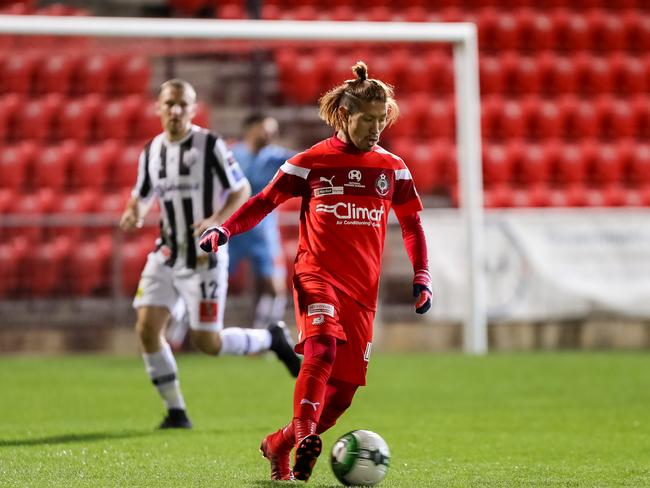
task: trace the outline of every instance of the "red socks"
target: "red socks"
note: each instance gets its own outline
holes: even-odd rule
[[[336,379],[332,379],[327,385],[324,401],[324,408],[321,414],[316,431],[317,434],[321,434],[333,426],[341,415],[345,412],[350,405],[358,387],[358,385]]]
[[[296,442],[307,435],[315,433],[324,404],[326,388],[336,355],[336,338],[329,336],[315,336],[307,339],[304,345],[304,359],[294,388],[294,418],[293,422]]]

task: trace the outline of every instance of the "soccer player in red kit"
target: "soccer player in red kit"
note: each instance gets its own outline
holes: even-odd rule
[[[214,252],[232,236],[251,228],[278,205],[291,197],[301,197],[300,238],[295,262],[294,285],[295,311],[299,335],[296,350],[305,356],[295,387],[293,419],[289,424],[264,438],[260,449],[271,465],[271,478],[277,480],[297,479],[307,481],[322,449],[320,434],[330,428],[350,405],[357,388],[364,385],[372,344],[373,321],[376,309],[381,260],[389,211],[393,209],[399,221],[405,245],[414,270],[413,287],[416,313],[425,313],[431,306],[432,296],[425,238],[419,216],[422,205],[407,167],[402,159],[377,145],[382,130],[396,120],[398,112],[392,88],[379,80],[368,78],[366,65],[359,61],[353,68],[356,79],[348,80],[326,93],[319,101],[321,118],[337,131],[334,136],[289,159],[262,192],[249,200],[220,227],[212,227],[204,232],[199,243],[204,250]],[[295,446],[294,467],[290,468],[290,453]]]

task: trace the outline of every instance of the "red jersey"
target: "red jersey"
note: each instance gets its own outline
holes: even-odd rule
[[[295,274],[306,273],[320,277],[371,310],[376,309],[381,261],[389,212],[392,207],[398,216],[416,213],[422,209],[422,204],[415,188],[410,172],[402,159],[378,146],[371,151],[365,152],[343,142],[334,136],[293,157],[284,163],[274,178],[262,192],[267,199],[278,205],[289,198],[298,196],[302,198],[299,241],[295,264]]]

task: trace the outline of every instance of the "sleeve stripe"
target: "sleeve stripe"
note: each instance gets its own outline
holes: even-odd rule
[[[292,175],[297,176],[306,180],[309,174],[310,169],[305,168],[294,165],[286,161],[280,168],[284,173]]]
[[[409,170],[410,169],[401,169],[395,171],[395,179],[398,180],[411,180],[412,178],[411,174]]]

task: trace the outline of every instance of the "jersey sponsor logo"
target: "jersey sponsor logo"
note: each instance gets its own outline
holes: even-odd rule
[[[382,173],[375,181],[375,189],[377,193],[381,196],[385,196],[389,193],[390,189],[390,183],[386,175]]]
[[[308,305],[307,311],[307,315],[309,316],[323,314],[328,315],[334,317],[335,313],[335,309],[332,304],[324,303],[313,303]]]
[[[310,405],[314,410],[316,412],[320,404],[320,402],[313,402],[305,398],[302,398],[300,404],[303,405],[303,404]]]
[[[200,302],[200,322],[215,322],[217,319],[218,305],[216,301],[210,300],[204,300]]]
[[[354,170],[350,170],[348,173],[348,178],[351,182],[352,181],[360,182],[362,177],[361,171],[356,169]]]
[[[362,175],[361,170],[353,169],[348,172],[348,182],[343,186],[350,187],[361,188],[365,188],[365,185],[361,183]]]
[[[200,185],[199,181],[194,183],[177,183],[161,184],[157,185],[154,190],[155,194],[159,197],[163,197],[166,193],[171,192],[178,192],[197,191],[200,189]]]
[[[314,195],[315,197],[327,195],[342,194],[344,193],[344,188],[341,186],[334,186],[333,182],[335,175],[330,178],[320,177],[319,181],[329,184],[329,186],[322,187],[314,189]]]
[[[350,225],[368,225],[378,227],[383,218],[384,212],[383,206],[376,208],[370,208],[358,206],[353,203],[340,202],[332,205],[316,204],[316,212],[332,213],[338,220],[337,224]]]
[[[365,362],[369,362],[370,357],[372,350],[372,343],[370,342],[368,342],[364,353],[364,360]]]
[[[324,323],[325,319],[324,315],[322,314],[317,315],[312,321],[312,325],[320,325]]]

